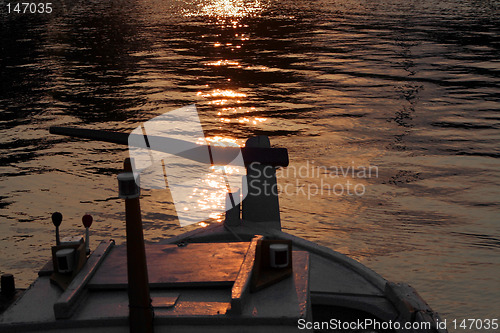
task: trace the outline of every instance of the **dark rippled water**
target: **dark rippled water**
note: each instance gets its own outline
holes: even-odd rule
[[[68,236],[82,231],[80,216],[89,211],[96,220],[92,228],[95,241],[112,238],[124,241],[123,205],[116,197],[115,176],[127,151],[122,147],[48,135],[49,125],[70,125],[126,132],[166,111],[196,102],[207,137],[242,140],[254,134],[268,134],[274,144],[289,148],[292,169],[321,170],[322,174],[297,177],[293,173],[281,174],[280,185],[293,184],[311,189],[323,183],[346,186],[347,181],[365,190],[363,195],[284,193],[281,197],[283,229],[357,258],[390,280],[410,282],[445,319],[498,318],[500,291],[499,159],[500,99],[500,24],[499,1],[446,0],[400,1],[209,1],[61,1],[51,14],[7,14],[5,1],[1,1],[0,108],[0,271],[15,273],[20,286],[29,284],[48,257],[53,234],[49,215],[57,209],[65,215],[61,232]],[[142,203],[146,238],[151,241],[180,232],[169,193],[147,190]],[[327,177],[332,171],[348,167],[375,166],[379,172],[371,177]]]

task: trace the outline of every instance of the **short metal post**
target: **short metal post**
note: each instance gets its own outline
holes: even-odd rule
[[[11,274],[4,274],[2,275],[1,276],[1,294],[7,298],[10,299],[14,296],[16,292],[15,287],[15,283],[14,276]]]

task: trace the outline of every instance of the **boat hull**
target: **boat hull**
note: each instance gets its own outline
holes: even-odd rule
[[[307,255],[307,262],[294,263],[294,277],[267,288],[251,296],[245,309],[237,314],[231,313],[231,279],[225,284],[215,285],[210,277],[211,284],[193,285],[170,284],[157,285],[150,279],[151,294],[155,314],[154,325],[155,332],[251,332],[277,332],[312,331],[319,325],[331,332],[349,332],[355,330],[338,328],[338,324],[342,322],[387,325],[392,322],[392,332],[447,332],[436,328],[436,322],[441,319],[409,285],[388,282],[378,274],[356,261],[335,251],[284,232],[270,228],[264,223],[242,223],[235,226],[218,224],[188,232],[152,245],[164,252],[171,248],[198,248],[205,246],[217,248],[250,242],[255,235],[261,235],[268,239],[291,241],[294,253]],[[71,291],[66,308],[59,306],[64,293],[50,281],[49,275],[43,273],[25,293],[0,316],[0,331],[5,332],[59,332],[70,329],[74,332],[128,332],[128,302],[126,288],[120,287],[99,289],[95,281],[107,265],[105,257],[111,258],[123,248],[108,243],[95,250],[85,267],[96,265],[80,278],[80,289]],[[304,294],[303,299],[286,299],[284,290],[279,288],[291,288]],[[155,298],[164,300],[182,295],[172,306],[155,306]],[[158,264],[158,260],[147,250],[150,267]],[[302,310],[297,311],[297,305],[287,312],[286,305],[295,303],[303,305]],[[421,323],[418,330],[405,329],[409,323],[415,327]],[[300,279],[308,281],[299,289]],[[229,251],[213,251],[223,255]],[[372,329],[365,332],[376,332],[381,330]],[[126,266],[125,262],[118,263]]]

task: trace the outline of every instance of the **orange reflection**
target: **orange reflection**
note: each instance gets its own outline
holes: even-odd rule
[[[190,11],[185,13],[185,16],[204,16],[215,17],[219,19],[227,19],[231,18],[230,24],[234,27],[237,26],[241,26],[236,19],[258,14],[263,10],[263,5],[261,1],[229,0],[215,0],[211,1],[207,1],[198,5],[199,10]]]
[[[213,62],[206,63],[205,65],[208,66],[234,66],[241,67],[240,63],[236,61],[229,60],[225,60],[221,59],[221,60]]]
[[[201,211],[210,211],[209,218],[220,223],[223,219],[225,208],[225,199],[229,184],[240,184],[241,178],[246,172],[243,167],[239,167],[234,165],[228,165],[222,166],[218,165],[210,167],[208,172],[202,177],[198,181],[199,186],[193,189],[189,198],[196,198],[197,205],[197,209]],[[244,146],[244,140],[220,136],[214,136],[212,137],[199,137],[196,144],[223,147],[239,147]],[[202,221],[199,225],[203,227],[209,225]]]
[[[219,121],[223,123],[236,123],[248,125],[258,125],[262,124],[269,119],[264,117],[260,116],[251,117],[248,113],[257,111],[255,107],[224,107],[219,111],[217,113],[218,118],[219,116]],[[215,102],[220,102],[223,100],[216,100]],[[235,118],[238,114],[242,115],[239,117]],[[223,105],[224,103],[219,104]]]
[[[205,138],[206,142],[214,146],[221,146],[225,147],[230,146],[237,147],[235,146],[241,147],[243,146],[243,142],[240,138],[240,140],[232,138],[225,137],[219,136],[216,136],[212,137],[207,137]]]
[[[222,90],[220,89],[215,89],[211,91],[213,92],[203,94],[201,91],[196,94],[206,98],[213,97],[217,97],[236,98],[243,98],[247,96],[246,94],[237,92],[233,90],[229,89]]]

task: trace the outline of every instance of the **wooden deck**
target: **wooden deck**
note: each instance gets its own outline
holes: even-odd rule
[[[173,245],[156,244],[147,246],[148,259],[152,262],[149,266],[153,288],[151,294],[155,317],[155,330],[176,327],[183,332],[187,329],[204,329],[228,327],[239,328],[249,325],[270,332],[296,330],[297,319],[310,317],[309,286],[309,254],[305,252],[293,252],[293,275],[256,292],[249,292],[249,283],[255,258],[255,245],[260,237],[251,242],[221,243],[192,243],[184,247]],[[35,283],[12,308],[5,313],[0,320],[0,330],[8,332],[31,332],[74,329],[89,327],[88,331],[127,331],[128,311],[126,253],[126,246],[107,246],[101,257],[101,263],[92,276],[84,274],[87,278],[78,280],[85,289],[85,297],[74,297],[78,304],[72,303],[70,315],[61,320],[54,311],[66,293],[50,283],[48,274],[42,274]],[[238,311],[230,311],[236,304]],[[11,323],[5,327],[1,324]]]
[[[249,246],[249,242],[236,242],[234,243],[192,243],[183,247],[175,245],[166,245],[154,244],[146,245],[146,253],[148,265],[148,275],[151,289],[174,287],[232,286],[237,276]],[[120,246],[113,249],[87,286],[92,289],[127,289],[126,247]]]

